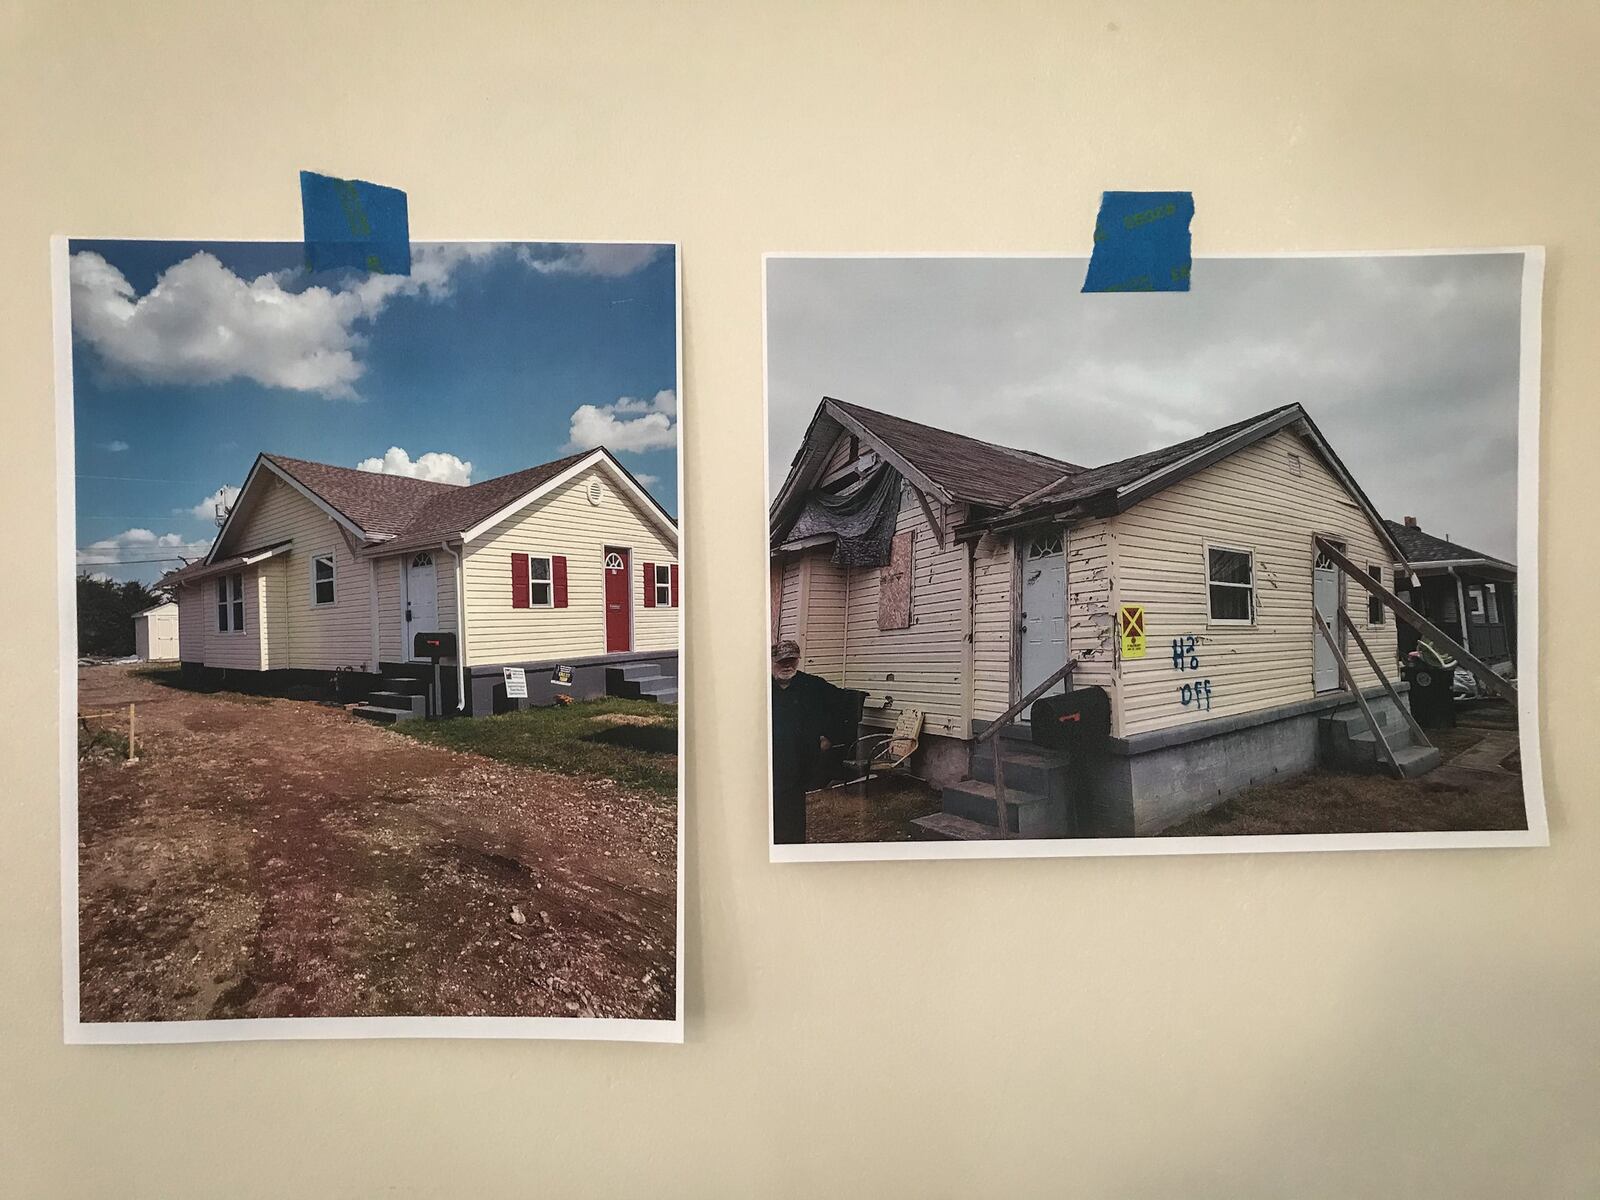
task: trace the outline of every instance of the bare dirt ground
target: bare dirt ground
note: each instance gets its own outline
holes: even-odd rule
[[[892,777],[872,780],[867,798],[863,801],[859,785],[815,791],[807,794],[807,843],[889,842],[913,840],[911,822],[914,818],[941,811],[940,791],[916,779]]]
[[[139,763],[124,767],[114,752],[95,750],[80,762],[79,813],[80,1003],[84,1021],[115,1021],[296,1016],[465,1015],[670,1018],[675,1010],[676,814],[671,802],[606,781],[575,778],[426,745],[309,701],[186,692],[113,665],[80,669],[80,711],[138,704]]]

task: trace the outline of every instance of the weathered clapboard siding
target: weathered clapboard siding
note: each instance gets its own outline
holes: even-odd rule
[[[1072,680],[1075,687],[1103,686],[1111,692],[1114,724],[1119,716],[1115,618],[1116,599],[1112,563],[1112,543],[1110,521],[1094,518],[1074,525],[1065,532],[1064,549],[1066,556],[1068,654],[1079,661]]]
[[[266,646],[268,668],[330,670],[341,667],[371,670],[370,597],[366,563],[356,558],[342,528],[313,502],[270,473],[263,472],[259,491],[240,528],[230,531],[230,545],[244,550],[290,539],[291,549],[262,566],[274,565],[267,582],[274,591]],[[335,603],[321,606],[312,604],[312,564],[314,556],[329,553],[335,556]]]
[[[779,591],[777,620],[774,627],[774,641],[799,639],[801,579],[803,552],[786,552],[780,556],[781,581]]]
[[[629,587],[633,613],[633,649],[664,651],[678,646],[678,608],[645,607],[642,594],[642,565],[676,563],[677,555],[663,532],[598,464],[483,533],[467,546],[464,568],[467,594],[466,651],[469,664],[486,664],[605,654],[604,547],[630,548]],[[566,608],[514,608],[512,602],[511,553],[567,556],[569,604]],[[437,551],[434,564],[440,579],[440,623],[452,629],[455,613],[445,597],[453,594],[453,559]],[[602,484],[601,504],[591,506],[585,492],[595,478]]]
[[[1011,682],[1013,617],[1014,543],[1011,538],[985,534],[977,543],[973,552],[973,712],[975,718],[991,720],[1002,715],[1013,699]]]
[[[1387,564],[1391,557],[1362,510],[1305,442],[1282,431],[1227,458],[1111,519],[1116,603],[1145,605],[1148,657],[1121,661],[1117,732],[1124,736],[1313,698],[1312,539],[1317,532],[1344,541],[1357,563]],[[1256,617],[1254,626],[1208,625],[1206,543],[1250,550],[1254,554]],[[1379,627],[1366,625],[1365,591],[1347,581],[1343,601],[1385,670],[1396,660],[1396,632],[1392,615]],[[1172,641],[1193,635],[1198,669],[1174,669]],[[1210,706],[1182,702],[1182,685],[1210,680]],[[1378,682],[1352,642],[1346,653],[1359,683],[1368,687]]]
[[[799,639],[802,649],[802,670],[836,682],[843,680],[846,643],[845,611],[849,572],[831,562],[832,546],[809,549],[802,556]]]
[[[849,573],[845,619],[845,686],[866,691],[877,700],[892,695],[893,705],[872,712],[874,723],[892,723],[905,708],[922,710],[927,732],[967,737],[968,681],[963,672],[965,657],[965,624],[968,608],[966,548],[951,538],[943,551],[909,486],[903,492],[896,530],[913,532],[910,628],[887,630],[878,629],[878,587],[881,568],[853,568]],[[949,523],[946,513],[938,513],[941,522]]]

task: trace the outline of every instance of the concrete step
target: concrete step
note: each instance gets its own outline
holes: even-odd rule
[[[420,719],[420,714],[411,711],[366,705],[362,705],[351,710],[358,717],[381,724],[391,724]]]
[[[1033,792],[1042,795],[1056,794],[1064,785],[1069,767],[1065,759],[1048,751],[1008,741],[1004,749],[1007,788]],[[993,783],[994,778],[994,758],[991,745],[987,743],[973,750],[972,776],[980,781]]]
[[[642,697],[669,691],[674,691],[677,687],[677,680],[663,675],[631,681]]]
[[[998,828],[993,824],[984,825],[949,813],[942,812],[912,819],[914,839],[922,841],[996,840],[1000,837]]]
[[[430,686],[428,682],[421,679],[407,676],[385,676],[382,682],[385,692],[406,695],[426,695]]]
[[[1023,790],[1012,785],[1008,776],[1006,802],[1006,827],[1011,833],[1024,837],[1059,837],[1067,834],[1066,808],[1064,800]],[[992,782],[971,779],[943,788],[942,805],[945,813],[998,828],[995,788]]]
[[[1395,758],[1403,777],[1414,778],[1429,772],[1442,763],[1442,753],[1436,747],[1408,746],[1395,751]]]
[[[679,692],[676,686],[669,686],[658,690],[644,693],[637,697],[639,700],[652,701],[662,704],[677,705]]]
[[[613,671],[618,671],[623,679],[630,681],[638,681],[661,676],[662,672],[659,664],[654,662],[642,662],[625,664],[619,668],[607,668],[608,672]]]
[[[1358,706],[1338,711],[1321,719],[1329,724],[1353,734],[1368,729],[1366,719]],[[1404,722],[1385,705],[1381,706],[1374,703],[1373,714],[1379,725],[1387,730],[1392,726],[1404,727]]]
[[[375,691],[367,697],[367,707],[408,711],[417,716],[426,716],[427,697],[423,694],[392,691]]]

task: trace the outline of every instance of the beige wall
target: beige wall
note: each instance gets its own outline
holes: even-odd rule
[[[602,654],[606,651],[603,598],[603,554],[607,545],[630,548],[629,583],[633,614],[633,649],[639,650],[673,649],[678,645],[678,609],[643,606],[642,565],[677,562],[669,536],[645,516],[641,504],[626,493],[613,475],[597,464],[473,540],[466,548],[467,654],[470,664],[487,664]],[[511,555],[517,552],[568,557],[568,608],[518,608],[512,606]],[[592,479],[602,482],[603,496],[600,505],[591,505],[585,494]]]
[[[245,670],[262,670],[267,633],[261,618],[264,593],[260,566],[241,570],[244,607],[244,629],[238,630],[231,629],[224,631],[218,629],[216,579],[210,578],[181,587],[178,594],[180,617],[180,653],[183,661],[200,662],[212,667]]]
[[[1129,509],[1111,522],[1117,603],[1146,605],[1147,657],[1121,661],[1117,732],[1124,736],[1313,698],[1312,534],[1322,532],[1346,543],[1348,555],[1359,564],[1386,565],[1393,559],[1359,506],[1303,440],[1283,430]],[[1256,621],[1251,627],[1208,623],[1205,545],[1209,543],[1253,552],[1256,577]],[[1392,617],[1376,628],[1368,625],[1364,589],[1346,580],[1343,602],[1375,657],[1395,679],[1396,631]],[[1173,668],[1171,641],[1194,636],[1198,670]],[[1346,654],[1358,683],[1375,687],[1379,681],[1352,640]],[[1209,680],[1212,706],[1182,703],[1181,686]],[[1289,456],[1299,459],[1298,475]]]
[[[986,534],[974,547],[972,564],[974,591],[973,711],[976,718],[992,720],[1002,715],[1015,698],[1012,694],[1012,662],[1015,619],[1013,599],[1015,570],[1013,540]]]
[[[1299,1197],[1584,1197],[1596,1181],[1600,986],[1600,699],[1591,685],[1600,632],[1590,616],[1600,433],[1600,248],[1595,5],[1473,0],[1325,4],[720,2],[410,6],[117,5],[62,2],[10,5],[0,46],[0,141],[11,186],[0,188],[0,328],[8,428],[0,450],[0,507],[18,568],[8,575],[9,677],[29,697],[0,726],[7,806],[0,852],[0,1188],[23,1198],[550,1195],[555,1197]],[[386,1041],[126,1048],[61,1046],[57,679],[48,236],[55,232],[301,239],[295,170],[315,166],[406,188],[416,237],[669,236],[683,241],[688,609],[685,1046]],[[1522,611],[1553,639],[1541,668],[1550,849],[772,866],[767,861],[761,259],[766,249],[1088,250],[1103,187],[1194,188],[1196,252],[1549,243],[1540,595]],[[408,450],[457,449],[443,413],[430,440]],[[1118,297],[1143,316],[1186,297]],[[306,421],[329,410],[301,396]]]

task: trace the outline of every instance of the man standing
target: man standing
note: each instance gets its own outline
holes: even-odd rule
[[[805,792],[826,781],[821,778],[822,754],[832,747],[834,737],[847,736],[838,729],[844,718],[848,693],[819,677],[798,671],[801,649],[795,641],[785,639],[772,648],[772,780],[774,841],[779,844],[803,844],[806,840]]]

